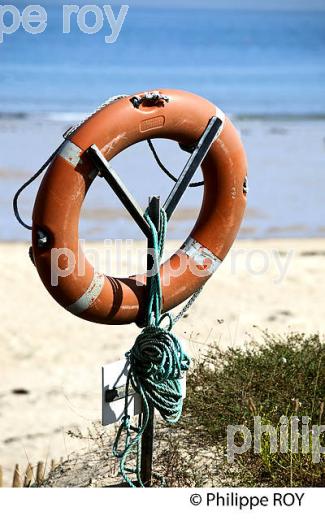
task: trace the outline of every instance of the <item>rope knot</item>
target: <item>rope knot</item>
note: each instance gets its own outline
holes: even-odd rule
[[[132,348],[127,354],[130,364],[131,381],[134,388],[138,393],[155,407],[166,422],[172,424],[178,421],[182,412],[182,393],[180,380],[182,377],[182,372],[188,370],[190,363],[190,359],[184,351],[177,337],[169,331],[159,326],[147,326],[140,334],[137,338]]]

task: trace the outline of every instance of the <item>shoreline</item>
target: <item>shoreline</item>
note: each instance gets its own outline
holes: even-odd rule
[[[320,188],[323,182],[324,160],[324,124],[319,121],[247,121],[236,121],[248,158],[248,178],[249,182],[248,207],[240,232],[240,238],[259,239],[294,237],[325,237],[325,209]],[[0,240],[20,240],[29,236],[15,221],[12,210],[12,198],[18,189],[45,161],[62,140],[62,134],[70,126],[67,122],[22,120],[4,123],[0,118],[0,133],[3,144],[3,152],[0,167],[0,181],[2,189],[0,195]],[[113,193],[96,178],[82,206],[80,226],[80,236],[93,240],[108,236],[112,239],[141,238],[141,233],[122,208]],[[146,143],[142,142],[128,149],[112,160],[112,165],[140,205],[144,208],[153,189],[165,200],[174,184],[162,173],[151,154]],[[184,238],[190,233],[199,211],[203,194],[202,188],[187,190],[175,215],[169,226],[169,239]],[[180,151],[177,144],[168,140],[158,139],[155,145],[160,158],[169,170],[177,175],[181,172],[188,155]],[[38,179],[20,196],[20,206],[23,218],[29,222],[38,185]],[[194,180],[199,180],[201,176],[199,171]],[[21,153],[16,154],[17,146]]]
[[[70,123],[74,124],[90,116],[91,113],[84,111],[75,111],[75,112],[60,110],[62,111],[49,111],[39,112],[30,110],[32,111],[0,111],[0,123],[8,121],[12,122],[15,121],[19,122],[27,120],[32,120],[41,122]],[[284,113],[277,112],[271,113],[252,112],[250,113],[239,112],[237,113],[227,113],[227,116],[234,121],[279,121],[283,122],[300,121],[321,121],[325,120],[325,113],[321,112],[305,112],[297,113],[292,112]]]

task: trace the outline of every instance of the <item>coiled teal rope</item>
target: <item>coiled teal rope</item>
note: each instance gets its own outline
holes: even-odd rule
[[[170,424],[176,423],[181,418],[183,401],[180,380],[184,371],[188,370],[190,363],[190,359],[184,351],[178,339],[171,331],[173,320],[169,314],[161,315],[162,297],[159,268],[165,242],[167,221],[166,214],[162,208],[160,216],[161,225],[158,233],[148,214],[144,214],[152,232],[154,263],[156,270],[153,275],[148,298],[147,317],[147,325],[137,338],[131,350],[126,354],[129,364],[129,371],[127,380],[124,415],[113,446],[113,453],[119,460],[120,471],[123,478],[131,487],[136,487],[130,477],[132,473],[136,475],[139,486],[144,487],[141,479],[140,470],[141,440],[150,416],[150,403],[157,410],[165,421]],[[132,426],[128,412],[128,391],[130,384],[141,397],[143,404],[143,421],[140,427]],[[127,468],[126,463],[128,458],[136,449],[137,455],[136,468]],[[119,446],[123,433],[125,436],[123,449],[119,450]],[[170,319],[167,328],[162,327],[162,323],[165,318]]]

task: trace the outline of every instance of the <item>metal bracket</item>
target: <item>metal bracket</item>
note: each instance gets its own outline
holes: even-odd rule
[[[164,95],[158,91],[155,91],[151,92],[146,92],[141,96],[133,96],[130,100],[134,107],[135,108],[139,109],[141,105],[145,103],[149,105],[157,105],[167,103],[169,102],[169,97],[165,95]]]
[[[163,206],[166,212],[168,220],[169,220],[177,206],[184,192],[190,183],[195,173],[203,161],[209,150],[223,122],[216,116],[211,118],[211,119],[185,166],[182,172]]]
[[[107,403],[111,403],[118,400],[123,399],[126,397],[126,385],[124,385],[120,387],[115,387],[110,389],[106,389],[105,394],[105,402]],[[135,395],[135,392],[131,385],[128,390],[128,396]]]
[[[124,206],[143,232],[148,238],[150,235],[150,228],[147,222],[144,218],[142,209],[123,183],[121,179],[103,155],[96,145],[92,145],[86,152],[88,156],[90,156],[92,161],[99,171],[99,176],[104,178],[118,197]]]
[[[178,204],[184,192],[190,183],[195,173],[200,166],[208,152],[222,125],[222,121],[215,115],[210,120],[207,126],[185,166],[170,194],[167,198],[163,206],[166,212],[168,221],[170,219]],[[151,234],[149,225],[144,218],[142,209],[124,184],[119,176],[106,159],[96,145],[92,145],[86,152],[96,167],[99,171],[99,175],[104,178],[118,197],[124,206],[143,232],[148,239]]]
[[[152,271],[154,259],[150,253],[153,246],[151,229],[144,217],[143,210],[128,190],[118,175],[103,155],[96,145],[92,145],[86,152],[98,170],[100,176],[104,178],[148,239],[147,272]],[[222,121],[214,115],[209,122],[200,139],[193,149],[191,155],[163,207],[169,220],[191,180],[207,154],[221,127]],[[154,433],[154,406],[149,402],[149,419],[142,436],[141,453],[141,479],[145,486],[150,486],[152,478],[153,445]],[[160,197],[150,197],[148,211],[151,219],[158,232],[160,227]],[[107,389],[105,393],[105,402],[109,404],[126,396],[126,386],[117,388]],[[147,296],[150,292],[150,288],[154,278],[147,275]],[[130,387],[128,395],[135,394],[134,390]],[[139,415],[139,425],[143,420],[143,414]]]

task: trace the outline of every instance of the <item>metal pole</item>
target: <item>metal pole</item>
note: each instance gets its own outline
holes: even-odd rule
[[[149,402],[149,419],[146,427],[143,433],[141,447],[141,478],[143,483],[146,487],[150,487],[152,482],[153,447],[154,435],[154,406]],[[158,232],[160,227],[160,201],[159,197],[152,197],[149,201],[149,215]],[[155,269],[160,267],[154,265],[154,258],[152,254],[154,244],[151,235],[148,239],[147,272],[155,272]],[[152,282],[152,277],[147,275],[147,299],[150,293],[150,286]]]

